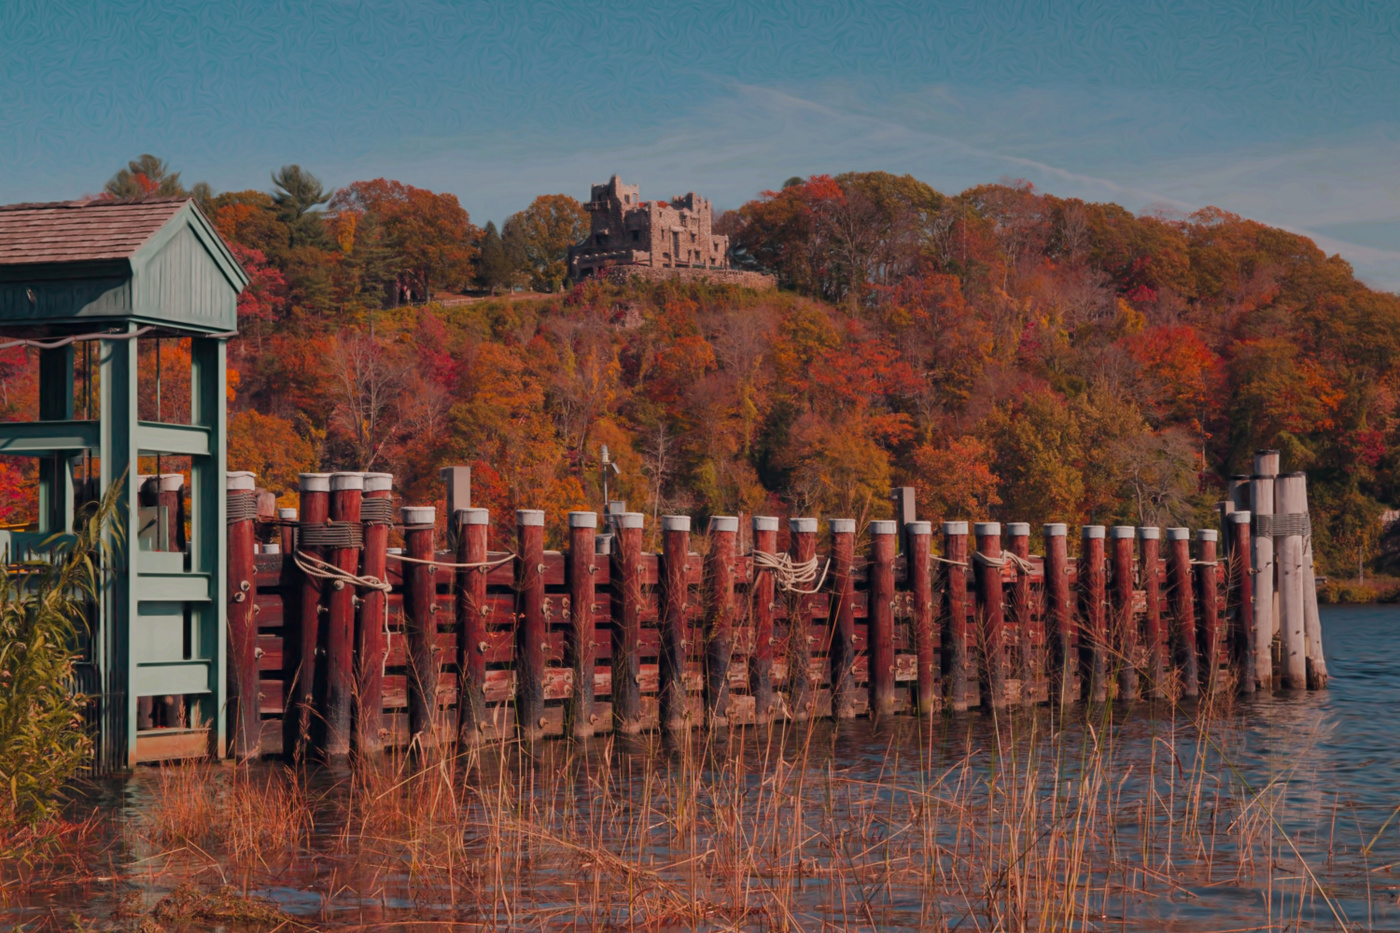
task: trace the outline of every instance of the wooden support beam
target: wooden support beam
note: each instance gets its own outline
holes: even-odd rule
[[[1138,696],[1138,628],[1133,606],[1134,576],[1134,541],[1136,530],[1133,526],[1113,526],[1111,530],[1113,563],[1112,610],[1112,647],[1114,662],[1118,667],[1118,691],[1120,699],[1131,700]]]
[[[1230,565],[1233,612],[1230,621],[1230,645],[1232,665],[1237,677],[1237,689],[1244,694],[1252,694],[1256,691],[1255,632],[1253,621],[1253,591],[1254,575],[1252,569],[1251,513],[1247,510],[1237,510],[1228,517],[1227,526],[1231,538]]]
[[[383,689],[384,667],[388,651],[387,618],[387,593],[381,589],[365,588],[360,591],[355,623],[356,683],[354,713],[355,753],[362,755],[376,755],[383,751],[386,732],[383,719]],[[365,473],[361,515],[364,522],[364,548],[360,573],[365,577],[387,582],[387,545],[392,522],[393,473]]]
[[[664,735],[678,736],[688,731],[686,692],[684,679],[686,652],[686,616],[688,609],[688,568],[690,521],[688,516],[668,515],[662,517],[662,539],[660,645],[658,669],[659,678],[658,693],[660,723]]]
[[[731,516],[711,516],[709,524],[709,549],[705,561],[706,651],[705,708],[710,725],[726,725],[729,720],[729,674],[733,650],[735,611],[734,601],[736,541],[739,518]]]
[[[811,680],[810,659],[814,640],[811,634],[813,607],[816,598],[815,594],[803,592],[788,593],[788,636],[785,654],[787,673],[787,698],[790,715],[795,719],[802,720],[810,717],[815,706],[816,692]],[[818,523],[817,518],[789,518],[789,556],[794,563],[799,564],[815,560]],[[816,579],[810,584],[798,584],[795,588],[799,590],[813,589],[816,583]]]
[[[832,590],[830,598],[829,622],[830,640],[829,655],[833,716],[838,719],[849,719],[855,717],[855,695],[854,664],[856,656],[856,644],[853,566],[856,524],[854,519],[829,519]]]
[[[939,708],[939,688],[936,666],[934,628],[934,604],[931,569],[931,547],[932,525],[926,521],[909,521],[905,527],[907,584],[912,600],[912,631],[917,664],[915,700],[915,710],[922,716],[929,716]]]
[[[261,739],[260,708],[258,687],[255,548],[253,515],[250,507],[255,497],[255,476],[252,472],[239,471],[226,473],[226,493],[230,501],[228,528],[228,638],[229,642],[227,686],[228,696],[228,733],[233,754],[239,761],[254,757],[260,753]]]
[[[875,521],[870,523],[871,539],[870,553],[868,621],[870,653],[868,666],[872,716],[882,719],[893,715],[895,704],[895,661],[893,615],[895,594],[894,565],[897,542],[897,529],[895,521]]]
[[[611,567],[612,645],[612,665],[611,694],[615,731],[624,734],[638,734],[643,728],[640,694],[640,654],[642,594],[641,573],[643,513],[621,512],[613,516],[613,527],[616,535]]]
[[[754,566],[750,588],[750,614],[753,638],[753,645],[749,661],[750,693],[755,698],[755,722],[767,722],[773,718],[775,707],[772,681],[774,632],[773,626],[776,592],[774,571]],[[778,518],[771,516],[753,516],[754,553],[776,555]]]
[[[1159,573],[1160,541],[1160,527],[1138,527],[1137,532],[1140,549],[1140,575],[1144,597],[1143,637],[1145,644],[1145,665],[1148,697],[1163,699],[1166,671],[1165,643],[1161,612],[1161,579]]]
[[[299,572],[301,580],[296,611],[288,614],[289,625],[284,626],[284,689],[286,693],[284,716],[284,756],[301,761],[309,749],[314,710],[313,699],[323,689],[324,665],[320,657],[321,613],[324,588],[321,579]],[[299,511],[302,526],[322,524],[329,519],[329,473],[304,473],[299,475]],[[303,544],[299,535],[294,548],[313,558],[324,559],[326,555],[322,548]]]
[[[548,649],[544,605],[545,600],[543,539],[544,511],[517,509],[516,609],[517,645],[515,670],[517,687],[516,702],[517,723],[521,737],[528,741],[535,741],[543,737],[546,725],[544,687],[546,659]]]
[[[1018,562],[1015,566],[1015,578],[1012,588],[1010,615],[1010,624],[1016,633],[1017,645],[1017,655],[1014,668],[1021,685],[1020,692],[1021,703],[1029,705],[1035,701],[1033,686],[1040,676],[1035,657],[1035,646],[1038,636],[1036,632],[1031,603],[1030,573]],[[1030,556],[1029,535],[1031,526],[1027,523],[1015,522],[1006,524],[1007,550],[1021,561],[1028,562]]]
[[[1305,473],[1291,473],[1278,476],[1275,483],[1276,514],[1275,518],[1276,560],[1278,565],[1279,609],[1279,624],[1283,664],[1283,685],[1285,689],[1301,690],[1307,687],[1307,644],[1306,640],[1304,551],[1301,518],[1306,515]]]
[[[1199,674],[1197,656],[1196,618],[1193,603],[1192,580],[1189,546],[1190,530],[1183,527],[1167,528],[1169,593],[1172,612],[1172,642],[1175,661],[1182,683],[1182,696],[1195,697],[1199,695]]]
[[[356,589],[340,579],[329,582],[325,633],[326,687],[318,713],[318,751],[327,757],[342,757],[349,754],[352,734],[352,708],[354,688],[354,634]],[[363,474],[356,472],[339,472],[331,475],[329,512],[332,522],[359,524],[363,489]],[[359,547],[346,546],[331,548],[330,561],[342,574],[358,575],[360,556]]]
[[[402,564],[405,643],[409,663],[407,689],[410,740],[422,751],[434,748],[439,744],[438,725],[438,657],[436,611],[436,566],[423,562],[434,560],[435,551],[436,507],[406,506],[401,509],[405,556],[412,559]]]
[[[489,510],[480,508],[470,508],[457,511],[458,540],[457,563],[477,565],[471,568],[457,568],[454,585],[458,661],[460,684],[457,732],[459,749],[478,743],[487,722],[485,695],[488,603],[487,597]]]
[[[569,593],[568,625],[565,635],[565,661],[572,674],[571,692],[565,708],[564,733],[578,739],[587,739],[593,735],[597,718],[594,712],[594,673],[596,646],[594,628],[595,576],[596,568],[595,541],[597,514],[591,511],[571,511],[568,516],[569,530],[569,548],[567,558],[567,577]]]
[[[943,554],[946,570],[945,604],[946,618],[942,641],[943,680],[947,686],[949,708],[956,712],[966,711],[969,705],[968,612],[968,557],[967,540],[969,525],[964,521],[943,522]]]
[[[989,697],[992,708],[1001,708],[1007,705],[1007,662],[1005,648],[1005,625],[1003,579],[1003,563],[1000,522],[982,522],[975,525],[977,553],[973,567],[976,582],[978,627],[982,661],[983,695]]]
[[[1212,529],[1198,529],[1196,533],[1197,543],[1197,559],[1193,564],[1196,586],[1196,597],[1200,620],[1198,635],[1200,642],[1199,654],[1205,668],[1202,685],[1208,692],[1216,689],[1219,673],[1220,630],[1218,612],[1217,566],[1218,532]]]
[[[1087,697],[1092,702],[1105,702],[1107,698],[1107,653],[1105,551],[1105,527],[1100,525],[1087,525],[1082,527],[1082,543],[1078,566],[1081,602],[1083,642],[1081,650],[1085,655],[1084,666],[1088,671]]]
[[[1250,506],[1256,531],[1252,538],[1252,563],[1255,570],[1254,580],[1255,676],[1260,689],[1271,693],[1273,686],[1273,645],[1277,620],[1275,604],[1277,565],[1275,558],[1275,543],[1271,533],[1264,533],[1263,526],[1272,520],[1275,509],[1275,478],[1278,472],[1280,457],[1277,450],[1259,450],[1254,454],[1254,472],[1250,485]]]

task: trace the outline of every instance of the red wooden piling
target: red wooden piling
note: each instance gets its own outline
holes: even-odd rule
[[[663,733],[674,736],[682,734],[688,729],[686,695],[684,679],[686,652],[686,615],[688,608],[688,565],[690,520],[688,516],[670,515],[662,517],[662,580],[658,695],[660,723]]]
[[[1137,533],[1140,544],[1140,574],[1145,601],[1143,632],[1146,676],[1148,681],[1147,692],[1150,697],[1159,699],[1164,696],[1166,665],[1165,643],[1161,615],[1161,594],[1159,570],[1160,544],[1160,529],[1156,527],[1138,527]]]
[[[457,563],[479,566],[456,568],[454,585],[458,664],[459,668],[458,745],[464,748],[478,741],[487,721],[484,690],[486,674],[487,629],[486,623],[488,608],[486,599],[489,511],[479,508],[458,510]]]
[[[965,711],[969,708],[968,668],[967,595],[968,554],[967,547],[968,523],[964,521],[943,522],[943,556],[946,573],[945,599],[946,607],[946,625],[942,638],[943,650],[942,655],[944,680],[947,685],[949,707],[954,711]]]
[[[912,625],[917,667],[915,704],[917,712],[922,716],[931,715],[938,707],[938,684],[934,646],[934,610],[931,569],[931,544],[932,524],[926,521],[911,521],[905,525],[905,537],[908,547],[906,558],[908,585],[912,602]]]
[[[854,519],[833,519],[829,520],[832,585],[828,617],[830,638],[829,655],[833,715],[840,720],[855,717],[855,694],[854,665],[856,654],[856,635],[854,617],[854,581],[853,576],[855,523]]]
[[[1062,523],[1048,523],[1043,526],[1045,553],[1044,571],[1046,612],[1050,649],[1051,685],[1056,701],[1063,705],[1078,700],[1076,684],[1078,673],[1077,639],[1071,602],[1067,541],[1067,526]]]
[[[436,747],[438,738],[436,731],[437,707],[436,583],[436,566],[422,562],[434,560],[436,507],[406,507],[401,508],[405,556],[412,560],[401,561],[403,584],[404,630],[409,665],[407,691],[410,738],[421,750]]]
[[[1131,700],[1138,696],[1138,628],[1133,606],[1134,578],[1134,540],[1136,529],[1132,526],[1113,526],[1111,530],[1112,540],[1112,653],[1119,670],[1118,685],[1120,699]]]
[[[307,752],[313,720],[313,699],[323,689],[324,673],[320,649],[322,598],[324,588],[319,578],[303,573],[296,616],[289,614],[283,644],[285,693],[284,728],[284,755],[297,761]],[[302,527],[325,524],[329,517],[329,473],[304,473],[299,475],[299,510]],[[303,543],[299,536],[293,548],[313,558],[324,559],[324,548]]]
[[[545,599],[543,541],[544,512],[539,510],[517,510],[516,611],[517,637],[516,669],[517,681],[516,706],[518,728],[523,739],[531,741],[542,738],[546,724],[545,715],[544,678],[548,647],[544,607]]]
[[[727,725],[729,718],[729,672],[733,652],[735,565],[735,547],[739,518],[728,516],[712,516],[709,523],[709,546],[705,566],[706,596],[706,655],[705,707],[709,723],[713,725]]]
[[[1036,634],[1033,629],[1031,602],[1030,573],[1025,567],[1030,555],[1029,540],[1030,527],[1028,523],[1007,523],[1008,551],[1017,558],[1011,601],[1010,624],[1016,633],[1017,652],[1016,675],[1020,683],[1020,698],[1023,703],[1028,704],[1035,702],[1034,687],[1040,674],[1035,657]]]
[[[1087,652],[1086,665],[1089,672],[1088,697],[1094,703],[1107,701],[1107,665],[1106,590],[1104,541],[1105,527],[1098,525],[1088,525],[1082,527],[1082,547],[1078,565],[1082,607],[1084,642],[1082,650]]]
[[[1203,684],[1207,690],[1214,690],[1218,676],[1219,664],[1219,630],[1216,562],[1218,533],[1210,529],[1198,529],[1197,534],[1197,560],[1194,565],[1197,603],[1200,612],[1199,639],[1199,655],[1205,666]]]
[[[1256,693],[1256,668],[1254,654],[1256,650],[1252,603],[1253,599],[1252,546],[1250,526],[1251,514],[1248,510],[1237,510],[1228,518],[1227,527],[1231,537],[1230,565],[1233,611],[1230,621],[1231,658],[1238,677],[1237,687],[1242,694]]]
[[[1169,592],[1173,618],[1172,633],[1173,654],[1182,680],[1182,696],[1194,697],[1199,695],[1196,625],[1193,603],[1192,580],[1189,547],[1189,528],[1174,527],[1167,530],[1169,552],[1168,561]]]
[[[815,702],[815,691],[812,684],[810,662],[814,640],[811,634],[813,607],[817,596],[804,592],[792,592],[789,601],[787,649],[785,653],[787,673],[787,695],[790,714],[794,719],[805,719],[811,716]],[[790,541],[789,556],[794,563],[801,564],[815,560],[818,520],[814,518],[789,518]],[[814,579],[811,583],[795,585],[798,590],[814,590],[818,581]]]
[[[894,572],[897,529],[895,521],[875,521],[870,524],[871,540],[869,575],[868,633],[869,651],[869,683],[872,715],[882,718],[893,715],[895,704],[894,602],[895,596]]]
[[[241,760],[259,755],[261,738],[257,653],[257,628],[255,612],[256,574],[254,550],[255,474],[240,471],[227,473],[226,494],[228,502],[227,544],[228,552],[227,572],[228,592],[227,630],[229,647],[227,680],[229,721],[228,732],[234,756]]]
[[[611,686],[615,731],[627,734],[638,734],[643,728],[640,694],[641,576],[643,513],[625,512],[615,515],[615,537],[611,571],[612,593],[612,671]]]
[[[326,686],[323,705],[319,712],[319,750],[327,756],[343,756],[349,754],[352,731],[352,709],[354,689],[354,633],[356,588],[343,580],[330,581],[325,634]],[[343,523],[346,528],[359,528],[364,475],[357,472],[339,472],[331,475],[329,512],[332,523]],[[332,547],[330,560],[341,573],[356,575],[359,569],[360,547],[349,544]]]
[[[372,587],[361,589],[356,618],[356,684],[354,714],[356,750],[359,754],[373,755],[382,751],[386,732],[383,719],[383,677],[388,648],[386,605],[387,592]],[[364,524],[364,548],[361,569],[361,576],[387,582],[387,544],[392,522],[392,494],[393,475],[388,473],[365,473],[364,478],[364,495],[361,505],[361,518]]]
[[[174,474],[161,474],[158,478],[157,503],[165,509],[166,523],[166,550],[174,552],[186,551],[185,512],[183,505],[184,475],[179,473]]]
[[[570,697],[565,707],[565,733],[579,739],[586,739],[593,735],[596,722],[594,711],[594,673],[596,650],[594,627],[595,583],[595,535],[597,516],[593,511],[571,511],[569,515],[569,546],[567,566],[569,597],[569,624],[566,630],[565,659],[572,676]]]
[[[772,680],[774,631],[773,623],[776,594],[774,571],[755,566],[750,590],[753,645],[749,669],[750,691],[755,701],[755,718],[758,723],[770,720],[774,713],[774,696]],[[778,518],[770,516],[754,516],[753,521],[754,539],[753,548],[754,554],[776,555]]]
[[[1000,522],[984,522],[975,524],[977,555],[973,567],[977,591],[978,621],[983,663],[983,693],[989,697],[992,708],[1001,708],[1007,704],[1003,588],[1003,563]]]
[[[298,519],[298,510],[294,508],[278,508],[277,512],[280,552],[286,560],[290,560],[294,550],[295,544],[296,523]]]

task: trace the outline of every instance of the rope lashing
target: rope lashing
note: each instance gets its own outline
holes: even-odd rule
[[[321,523],[298,523],[297,547],[352,548],[364,548],[363,526],[358,522],[328,521]]]
[[[509,553],[499,560],[469,563],[457,563],[427,559],[416,558],[401,554],[387,554],[389,559],[405,562],[453,569],[472,570],[486,570],[509,563],[517,558],[516,553]]]
[[[966,561],[958,561],[949,559],[936,555],[931,555],[931,559],[935,562],[953,566],[957,566],[966,568],[970,564]]]
[[[231,525],[242,521],[255,520],[258,514],[257,501],[258,497],[256,492],[250,491],[237,490],[227,493],[227,524]]]
[[[830,564],[829,559],[818,578],[818,558],[814,557],[806,561],[796,562],[787,554],[774,555],[766,552],[755,551],[751,554],[756,569],[770,570],[773,574],[777,585],[783,591],[797,595],[814,595],[819,592],[828,572]],[[805,587],[815,581],[816,585],[809,589]]]
[[[294,556],[294,560],[298,568],[309,577],[340,582],[353,586],[377,590],[388,594],[392,589],[392,585],[387,581],[371,575],[359,575],[348,572],[332,564],[297,549]]]
[[[379,497],[361,499],[361,519],[364,524],[371,524],[393,526],[393,508],[391,499]]]
[[[1251,517],[1252,532],[1256,536],[1277,538],[1293,536],[1310,537],[1311,533],[1310,514],[1305,513],[1256,514]]]
[[[1034,565],[1029,561],[1009,551],[1003,552],[1001,557],[993,558],[977,550],[972,556],[976,562],[989,566],[997,567],[1014,566],[1021,572],[1028,574],[1034,572]]]

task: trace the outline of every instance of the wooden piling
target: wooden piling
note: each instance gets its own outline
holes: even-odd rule
[[[288,560],[293,553],[295,548],[296,524],[298,520],[298,510],[294,508],[278,508],[277,511],[280,551]]]
[[[814,639],[811,634],[813,610],[816,593],[794,592],[789,594],[788,631],[786,658],[786,681],[788,709],[792,718],[801,720],[811,717],[816,698],[811,676],[810,663]],[[789,557],[796,565],[815,560],[818,520],[814,518],[789,518]],[[796,585],[798,590],[813,590],[818,582],[815,578],[812,583]]]
[[[904,531],[907,545],[906,570],[912,605],[912,630],[917,666],[915,688],[915,711],[922,716],[928,716],[938,709],[939,689],[936,666],[934,629],[934,608],[931,569],[931,544],[932,524],[926,521],[911,521],[906,524]]]
[[[1112,650],[1114,661],[1118,666],[1118,683],[1119,699],[1132,700],[1138,697],[1138,628],[1133,604],[1134,582],[1134,540],[1136,532],[1135,526],[1113,526],[1110,531],[1112,539]]]
[[[383,678],[388,649],[387,616],[386,611],[387,593],[380,589],[366,588],[361,591],[356,616],[356,683],[354,712],[356,752],[360,754],[375,755],[382,751],[387,732],[383,719]],[[360,574],[387,582],[387,543],[393,519],[392,504],[393,475],[388,473],[365,473],[361,517],[364,524],[364,548]]]
[[[1137,528],[1140,551],[1140,573],[1145,605],[1142,629],[1144,643],[1145,669],[1148,681],[1147,692],[1151,698],[1160,699],[1165,696],[1166,657],[1164,631],[1161,614],[1161,590],[1159,572],[1160,544],[1160,528],[1147,526]]]
[[[569,624],[566,630],[565,660],[572,677],[570,696],[564,709],[564,733],[578,739],[587,739],[593,735],[596,722],[594,711],[594,673],[596,654],[594,623],[595,586],[594,582],[597,515],[594,511],[571,511],[568,516],[569,530],[569,547],[567,563],[567,575],[569,594]]]
[[[1029,523],[1013,522],[1006,525],[1007,551],[1016,558],[1009,616],[1011,629],[1016,632],[1017,658],[1015,665],[1016,677],[1019,681],[1021,703],[1029,705],[1036,701],[1035,685],[1039,682],[1042,674],[1037,663],[1035,649],[1038,637],[1035,631],[1031,600],[1030,572],[1025,568],[1029,565],[1030,549],[1029,541],[1030,529]]]
[[[772,680],[774,631],[773,627],[776,593],[774,571],[755,566],[750,586],[751,618],[753,644],[749,662],[750,693],[755,699],[755,722],[765,722],[772,719],[774,712],[774,696]],[[771,516],[754,516],[752,521],[754,537],[753,552],[774,555],[776,551],[778,518]]]
[[[1051,670],[1051,686],[1056,702],[1062,705],[1079,700],[1076,684],[1078,673],[1077,639],[1071,601],[1067,541],[1067,525],[1063,523],[1048,523],[1043,525],[1045,553],[1044,567],[1046,612]]]
[[[678,736],[688,731],[686,690],[684,680],[686,653],[686,616],[688,608],[688,573],[690,517],[678,515],[662,516],[662,541],[660,637],[658,698],[661,729],[665,735]]]
[[[1195,697],[1199,695],[1199,670],[1197,656],[1197,642],[1196,623],[1193,600],[1190,554],[1190,529],[1181,527],[1167,528],[1169,595],[1172,612],[1172,643],[1175,660],[1182,684],[1182,697]]]
[[[547,722],[545,718],[544,678],[548,647],[544,607],[545,597],[543,539],[544,511],[522,509],[517,511],[516,610],[517,641],[516,666],[517,689],[516,700],[517,724],[521,737],[529,742],[543,737]]]
[[[313,719],[313,698],[320,692],[324,674],[320,645],[323,586],[321,579],[302,572],[295,615],[288,614],[289,625],[285,627],[283,645],[285,702],[284,717],[284,755],[294,760],[301,760],[308,750]],[[302,527],[325,524],[329,517],[329,473],[304,473],[299,475],[299,511]],[[299,534],[292,552],[300,550],[309,557],[325,559],[324,549],[303,543]]]
[[[166,529],[165,536],[167,544],[166,550],[176,552],[184,552],[187,548],[185,529],[184,489],[185,485],[185,476],[179,472],[171,474],[160,474],[157,479],[158,483],[157,502],[165,511]]]
[[[421,750],[433,749],[438,744],[437,723],[438,716],[437,683],[436,566],[419,562],[434,560],[436,507],[406,507],[401,508],[405,556],[413,560],[401,562],[403,573],[404,630],[409,667],[407,689],[410,740]]]
[[[1275,509],[1275,478],[1279,465],[1279,451],[1262,449],[1254,454],[1254,472],[1250,485],[1250,510],[1253,516],[1254,530],[1251,543],[1254,578],[1255,672],[1259,689],[1266,691],[1273,690],[1273,657],[1272,646],[1276,628],[1275,591],[1277,569],[1271,523]]]
[[[872,716],[883,718],[893,715],[895,708],[894,602],[895,596],[894,569],[897,541],[897,522],[884,520],[870,522],[871,542],[869,572],[868,632],[869,650],[868,675]]]
[[[1197,558],[1194,564],[1197,603],[1200,619],[1198,634],[1200,640],[1199,655],[1205,668],[1202,680],[1203,688],[1212,692],[1216,687],[1219,674],[1219,651],[1220,639],[1218,609],[1217,567],[1218,533],[1212,529],[1198,529],[1196,533],[1197,541]]]
[[[1083,644],[1080,651],[1086,654],[1083,662],[1089,673],[1087,695],[1090,702],[1105,702],[1108,696],[1107,681],[1107,657],[1108,645],[1106,617],[1105,527],[1100,525],[1082,525],[1082,543],[1078,566],[1083,623]]]
[[[964,521],[943,522],[943,558],[946,571],[945,602],[945,627],[942,633],[942,645],[943,679],[948,691],[947,701],[950,709],[956,712],[965,712],[969,706],[968,609],[968,557],[967,540],[969,525]]]
[[[856,643],[853,566],[854,558],[855,520],[851,519],[829,519],[832,587],[828,617],[830,637],[829,654],[833,716],[838,719],[849,719],[855,716],[855,695],[854,664],[856,656]]]
[[[1241,693],[1252,694],[1256,691],[1255,632],[1253,621],[1253,602],[1254,578],[1251,561],[1252,544],[1250,531],[1251,513],[1247,510],[1237,510],[1230,515],[1227,524],[1231,539],[1230,558],[1230,585],[1233,609],[1230,619],[1230,650],[1233,666],[1238,678],[1237,687]]]
[[[1328,675],[1324,652],[1317,594],[1310,517],[1307,497],[1306,478],[1303,479],[1300,495],[1301,519],[1305,533],[1303,539],[1303,573],[1304,619],[1306,650],[1307,682],[1309,689],[1326,689]]]
[[[612,645],[612,665],[611,694],[615,731],[624,734],[639,734],[643,728],[640,687],[640,653],[642,601],[641,574],[643,513],[622,512],[612,515],[615,535],[611,569]]]
[[[228,732],[233,755],[240,761],[259,755],[261,742],[260,709],[258,683],[256,602],[256,571],[254,550],[255,478],[254,473],[239,471],[226,473],[226,495],[228,500],[227,553],[228,608],[227,613],[228,653],[227,689],[228,695]]]
[[[1003,563],[1000,522],[982,522],[974,525],[977,552],[973,561],[977,596],[977,613],[982,663],[983,695],[989,697],[992,708],[1001,708],[1007,704],[1006,680],[1007,676],[1004,639]]]
[[[323,756],[340,757],[349,754],[352,734],[352,710],[355,678],[354,649],[355,602],[357,594],[354,586],[342,580],[332,580],[328,588],[325,636],[326,686],[323,705],[318,711],[320,725],[318,747]],[[358,472],[339,472],[331,475],[329,513],[331,521],[347,528],[359,528],[364,476]],[[358,575],[361,548],[352,544],[332,547],[329,560],[342,574]]]
[[[729,724],[729,685],[730,667],[733,650],[735,611],[734,602],[736,539],[739,519],[732,516],[711,516],[709,523],[709,549],[705,561],[705,622],[706,653],[705,706],[708,722],[715,726]]]
[[[1275,482],[1276,513],[1273,520],[1277,549],[1275,558],[1278,566],[1279,610],[1278,624],[1280,633],[1283,664],[1283,688],[1301,690],[1307,687],[1307,657],[1303,549],[1303,521],[1306,514],[1305,475],[1301,473],[1279,475]]]
[[[482,508],[467,508],[456,512],[457,536],[457,563],[479,566],[456,568],[454,584],[454,601],[459,673],[459,691],[457,732],[459,747],[465,748],[479,741],[487,723],[485,698],[486,654],[488,648],[486,623],[488,611],[487,592],[489,511]]]

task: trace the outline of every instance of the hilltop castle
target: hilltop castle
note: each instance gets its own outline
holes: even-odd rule
[[[638,185],[624,185],[616,174],[605,184],[593,185],[586,209],[590,214],[590,234],[585,241],[568,249],[569,275],[575,282],[591,275],[604,274],[618,281],[635,276],[652,279],[662,278],[709,279],[760,288],[773,288],[772,277],[730,269],[727,236],[712,233],[713,212],[710,201],[692,193],[666,201],[641,202]]]

